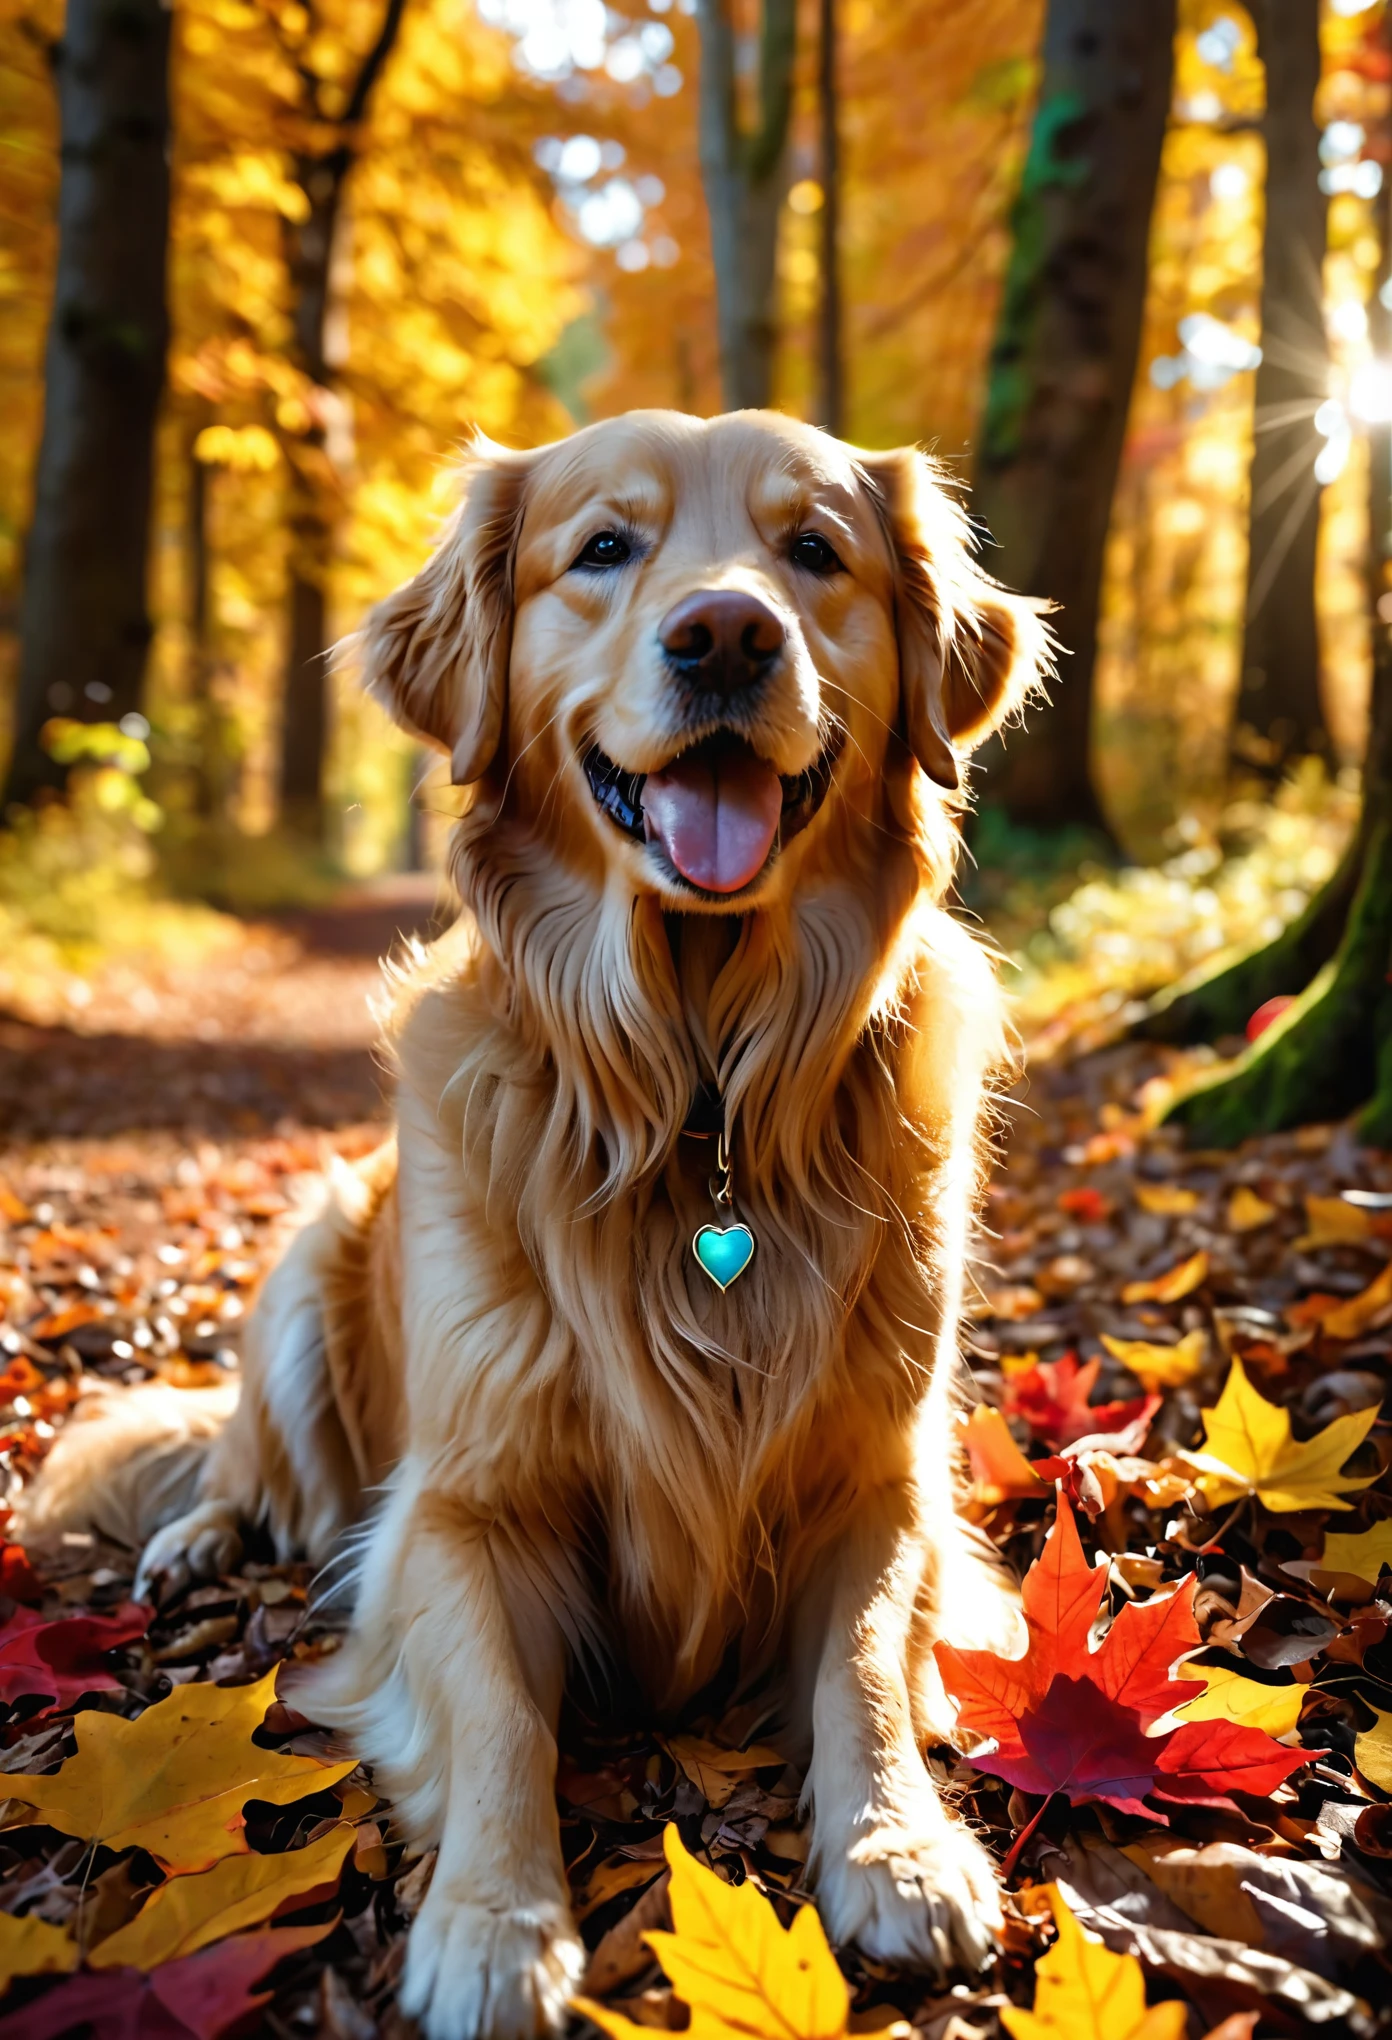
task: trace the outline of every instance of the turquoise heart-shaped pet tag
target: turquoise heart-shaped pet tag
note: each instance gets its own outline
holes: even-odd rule
[[[723,1293],[747,1269],[754,1255],[755,1241],[752,1232],[744,1225],[738,1223],[726,1229],[707,1224],[697,1232],[693,1241],[693,1251],[702,1269]]]

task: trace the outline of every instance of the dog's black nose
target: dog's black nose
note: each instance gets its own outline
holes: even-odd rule
[[[784,647],[785,629],[778,615],[756,596],[736,589],[694,592],[673,606],[659,626],[659,640],[670,663],[682,674],[715,691],[734,692],[760,682]]]

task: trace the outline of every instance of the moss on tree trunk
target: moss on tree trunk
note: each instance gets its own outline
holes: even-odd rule
[[[1141,1031],[1171,1039],[1199,1039],[1214,1032],[1235,1031],[1264,998],[1298,989],[1292,974],[1316,967],[1292,1004],[1241,1058],[1185,1093],[1167,1115],[1203,1144],[1221,1146],[1309,1121],[1339,1118],[1361,1106],[1359,1134],[1375,1144],[1392,1143],[1392,666],[1386,625],[1379,623],[1373,721],[1360,826],[1340,870],[1298,923],[1274,943],[1156,1011]]]

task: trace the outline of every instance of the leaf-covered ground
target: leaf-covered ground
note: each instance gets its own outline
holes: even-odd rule
[[[1392,1492],[1381,1412],[1392,1368],[1392,1157],[1359,1148],[1342,1128],[1311,1128],[1230,1154],[1191,1153],[1153,1125],[1168,1082],[1157,1052],[1126,1048],[1037,1072],[1018,1103],[990,1199],[994,1241],[972,1330],[981,1406],[966,1425],[974,1514],[1030,1584],[1030,1654],[1015,1665],[943,1654],[943,1672],[978,1743],[974,1761],[939,1748],[927,1760],[1007,1868],[1012,1893],[1001,1956],[984,1979],[933,1990],[841,1951],[857,2031],[906,2019],[925,2040],[996,2040],[1032,2002],[1057,1903],[1111,1949],[1139,1958],[1149,1999],[1181,2006],[1156,2032],[1302,2028],[1376,2034],[1392,1997],[1383,1949],[1392,1912],[1392,1584],[1377,1579],[1392,1550]],[[8,1547],[0,1599],[0,1978],[12,1977],[0,2032],[132,2034],[402,2034],[393,1985],[432,1864],[406,1856],[368,1779],[272,1696],[275,1666],[335,1647],[305,1570],[259,1558],[157,1614],[130,1607],[131,1554],[78,1539],[33,1570]],[[29,1478],[76,1398],[93,1382],[225,1382],[248,1308],[280,1234],[329,1152],[358,1153],[380,1134],[365,959],[279,959],[250,986],[165,987],[78,1032],[0,1020],[0,1288],[0,1448],[11,1485]],[[732,1884],[751,1880],[789,1921],[805,1891],[799,1778],[767,1745],[755,1710],[697,1717],[661,1732],[632,1707],[615,1726],[567,1715],[558,1788],[563,1840],[591,1965],[586,1994],[650,2027],[686,2020],[642,1934],[669,1925],[666,1826]],[[1134,2006],[1094,2022],[1099,2040],[1128,2040]]]

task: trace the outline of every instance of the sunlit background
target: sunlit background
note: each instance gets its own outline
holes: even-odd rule
[[[292,243],[309,210],[295,156],[333,120],[382,15],[376,0],[181,0],[175,11],[170,368],[159,430],[154,642],[145,713],[126,732],[150,763],[122,810],[113,898],[127,881],[258,909],[343,874],[358,881],[439,861],[450,801],[422,757],[340,676],[327,766],[331,830],[314,877],[279,840],[276,789],[289,596],[305,501],[322,521],[329,637],[351,631],[368,603],[415,569],[452,498],[452,454],[475,426],[510,444],[533,444],[637,403],[713,412],[720,402],[713,277],[697,150],[698,39],[693,0],[411,0],[360,129],[333,237],[322,380],[295,365]],[[1109,940],[1129,986],[1286,918],[1329,870],[1353,812],[1370,685],[1366,427],[1392,415],[1392,374],[1371,339],[1392,88],[1378,7],[1326,0],[1318,108],[1329,233],[1322,281],[1329,382],[1283,487],[1319,499],[1320,682],[1333,749],[1257,818],[1233,817],[1225,766],[1241,657],[1264,209],[1263,80],[1249,15],[1223,0],[1181,0],[1173,101],[1152,222],[1143,338],[1108,543],[1094,733],[1096,776],[1114,835],[1139,868],[1101,875],[1034,938],[1034,961]],[[969,473],[1039,75],[1040,1],[845,0],[838,10],[846,436],[870,446],[921,441]],[[0,53],[0,703],[13,693],[17,605],[43,399],[42,359],[56,248],[57,127],[46,47],[62,24],[54,0],[5,0]],[[815,6],[806,6],[798,60],[791,153],[779,234],[776,402],[818,417],[817,320],[823,285]],[[96,837],[38,852],[32,833],[0,852],[0,908],[33,933],[37,899],[100,858]],[[1019,890],[993,897],[1008,936],[1031,934]],[[754,7],[739,38],[741,91],[755,89]],[[50,913],[55,940],[83,933]]]

